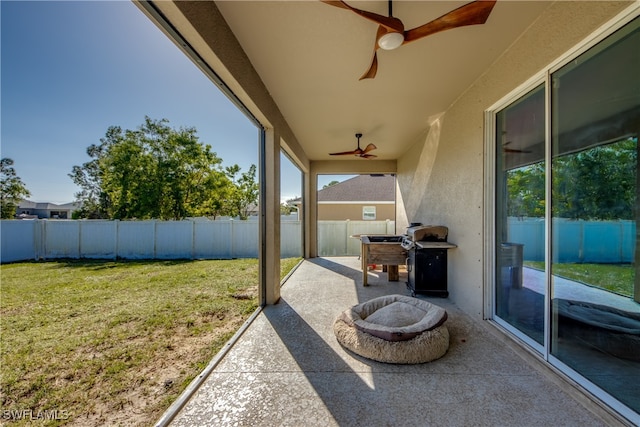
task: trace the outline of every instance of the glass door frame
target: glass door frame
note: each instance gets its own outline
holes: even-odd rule
[[[484,238],[483,255],[484,261],[483,318],[494,323],[517,339],[525,343],[532,353],[559,371],[562,376],[569,379],[617,412],[629,420],[637,420],[639,415],[551,354],[551,297],[553,293],[551,273],[552,250],[551,177],[552,160],[551,107],[552,75],[564,66],[622,28],[640,15],[640,5],[636,3],[623,11],[584,40],[487,109],[484,114],[484,150],[485,154],[484,193]],[[495,303],[497,278],[496,265],[496,184],[497,180],[496,157],[497,138],[496,133],[496,119],[497,113],[542,84],[545,85],[545,242],[545,277],[546,287],[544,307],[544,345],[541,345],[502,319],[498,317]]]
[[[549,179],[550,169],[550,143],[549,72],[540,72],[485,111],[485,175],[484,179],[485,197],[485,219],[484,224],[485,236],[483,252],[485,261],[484,278],[484,318],[496,323],[530,347],[541,359],[548,360],[548,354],[550,331],[549,313],[550,301],[549,292],[550,274],[548,266],[550,249],[549,242],[549,231],[548,223],[550,214],[548,196],[551,184]],[[496,267],[496,208],[495,204],[497,199],[496,188],[497,177],[496,164],[496,151],[498,143],[496,133],[497,113],[529,93],[544,84],[545,96],[545,243],[545,277],[546,289],[544,297],[544,345],[542,345],[498,316],[495,302],[497,277]]]

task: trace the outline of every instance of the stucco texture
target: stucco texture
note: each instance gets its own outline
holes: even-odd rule
[[[399,229],[408,222],[445,225],[449,228],[449,241],[458,244],[457,248],[449,251],[449,297],[466,312],[473,316],[483,317],[483,275],[485,266],[483,255],[484,239],[491,238],[483,231],[484,199],[484,158],[493,153],[484,153],[484,112],[491,106],[551,64],[628,6],[629,2],[572,2],[559,1],[551,4],[544,12],[498,60],[441,115],[430,118],[431,126],[416,141],[412,148],[398,160],[398,180],[397,221]]]

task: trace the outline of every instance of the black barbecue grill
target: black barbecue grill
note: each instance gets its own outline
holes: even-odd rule
[[[407,252],[407,287],[413,296],[421,294],[448,298],[447,279],[447,250],[458,246],[447,241],[448,235],[448,228],[444,226],[425,226],[417,224],[411,224],[403,238],[401,245]]]

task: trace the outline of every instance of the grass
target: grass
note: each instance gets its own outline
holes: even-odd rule
[[[31,425],[31,417],[55,418],[39,422],[39,425],[152,425],[221,348],[257,307],[258,260],[253,259],[202,261],[102,261],[72,260],[60,262],[33,262],[2,265],[0,295],[1,338],[0,359],[0,403],[3,419],[27,417],[15,425]],[[298,262],[298,258],[282,260],[281,278],[285,276]]]
[[[624,296],[633,297],[634,287],[635,270],[632,264],[601,264],[579,263],[560,263],[558,264],[553,264],[553,274],[565,278],[610,291]],[[544,270],[544,262],[525,261],[523,265],[541,270]]]

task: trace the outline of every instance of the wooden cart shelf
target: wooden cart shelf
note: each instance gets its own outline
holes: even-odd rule
[[[405,265],[407,256],[407,251],[401,246],[402,236],[390,235],[361,235],[361,259],[363,275],[363,286],[368,286],[368,265],[379,264],[386,266],[389,281],[399,281],[399,276],[398,265]]]

